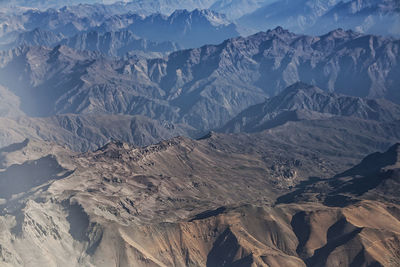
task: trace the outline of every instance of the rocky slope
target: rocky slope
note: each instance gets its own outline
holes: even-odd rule
[[[94,152],[76,154],[55,145],[26,141],[1,149],[0,193],[1,247],[0,259],[3,266],[22,266],[27,264],[53,266],[252,266],[339,266],[396,265],[399,261],[399,209],[398,204],[368,199],[344,207],[327,207],[320,203],[286,204],[271,205],[277,197],[288,190],[288,181],[300,181],[313,174],[327,173],[323,166],[336,166],[330,172],[343,170],[342,157],[323,165],[316,164],[316,159],[279,145],[254,143],[254,137],[219,135],[213,134],[199,141],[177,138],[144,148],[136,148],[120,142],[113,142]],[[297,179],[277,175],[278,165],[296,174]],[[282,161],[282,156],[299,160],[291,165]],[[231,153],[239,149],[242,153]]]

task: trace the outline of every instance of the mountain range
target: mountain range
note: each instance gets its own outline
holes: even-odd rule
[[[49,26],[54,30],[60,31],[64,34],[72,35],[85,30],[93,26],[98,26],[108,19],[123,24],[127,21],[119,18],[135,14],[139,16],[156,16],[161,14],[169,16],[178,10],[186,9],[190,13],[197,9],[226,15],[225,20],[235,23],[238,31],[243,35],[273,28],[280,26],[288,29],[294,32],[315,35],[319,35],[340,27],[364,33],[396,36],[398,37],[400,33],[397,26],[400,20],[400,7],[397,0],[355,0],[337,1],[301,0],[294,3],[283,0],[193,0],[189,1],[175,0],[156,0],[148,1],[136,0],[113,3],[83,3],[75,5],[68,3],[55,1],[46,7],[53,7],[53,10],[44,8],[40,11],[30,8],[5,8],[0,21],[0,27],[3,38],[6,33],[9,38],[11,33],[17,31],[32,30],[37,27],[44,29]],[[46,5],[45,1],[29,1],[31,6],[40,8]],[[204,38],[208,38],[204,31],[197,31]],[[107,31],[119,31],[114,28]],[[63,20],[67,25],[63,26]]]
[[[65,7],[74,12],[84,13],[87,12],[102,12],[110,14],[121,14],[131,12],[144,15],[148,15],[158,13],[169,15],[179,9],[185,9],[191,11],[195,9],[207,9],[226,14],[229,18],[234,19],[251,12],[264,5],[276,1],[274,0],[191,0],[187,1],[181,0],[169,0],[147,1],[143,0],[125,1],[55,1],[27,1],[16,0],[6,2],[4,1],[0,2],[0,6],[20,6],[38,8],[44,10],[50,8],[61,8]]]
[[[132,51],[138,48],[149,49],[143,44],[135,44],[142,42],[150,43],[149,47],[154,46],[154,50],[160,50],[157,46],[166,47],[160,49],[163,50],[169,47],[171,52],[175,42],[180,47],[192,48],[207,44],[217,44],[228,38],[235,37],[239,35],[236,25],[228,21],[224,16],[212,11],[195,9],[190,12],[186,10],[177,10],[168,16],[160,14],[153,14],[146,16],[129,13],[114,15],[102,12],[87,12],[83,13],[69,8],[64,8],[59,10],[49,9],[45,11],[29,10],[24,13],[10,16],[9,20],[5,19],[3,26],[3,32],[0,36],[2,40],[4,50],[24,44],[53,46],[64,43],[76,48],[104,51],[101,46],[103,42],[105,46],[124,46],[127,52]],[[7,25],[13,20],[18,21],[12,28]],[[101,43],[94,47],[86,42]],[[129,36],[128,31],[138,36],[137,37]],[[88,41],[88,35],[95,40]],[[133,40],[140,38],[147,40]]]
[[[56,34],[50,31],[47,31],[37,28],[31,31],[20,33],[14,42],[2,46],[4,50],[11,49],[15,47],[28,46],[36,46],[55,47],[59,45],[64,45],[79,50],[97,51],[107,56],[116,57],[122,57],[128,55],[144,55],[156,57],[160,57],[166,53],[179,50],[180,46],[177,44],[169,41],[161,42],[150,41],[139,37],[127,30],[121,31],[100,33],[97,31],[92,31],[78,34],[71,37],[65,37],[60,34]]]
[[[81,1],[0,1],[0,266],[46,266],[231,267],[279,266],[309,267],[400,266],[400,75],[399,4],[397,0],[295,0],[183,0]]]
[[[28,47],[15,49],[1,53],[0,78],[6,88],[20,99],[22,110],[29,116],[49,116],[68,113],[85,114],[93,113],[143,115],[153,119],[186,124],[199,130],[205,130],[221,127],[244,109],[278,93],[295,82],[300,81],[317,86],[325,91],[360,97],[375,98],[385,98],[396,103],[400,103],[400,96],[397,89],[399,64],[399,40],[357,33],[350,31],[337,30],[318,37],[293,34],[281,28],[265,31],[245,38],[241,37],[230,39],[218,45],[209,45],[198,48],[171,53],[167,58],[151,59],[108,59],[98,53],[73,50],[65,46],[58,46],[54,48]]]

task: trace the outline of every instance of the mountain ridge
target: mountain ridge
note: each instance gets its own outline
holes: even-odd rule
[[[366,99],[325,92],[318,87],[299,82],[288,87],[276,96],[269,99],[263,103],[252,106],[242,112],[219,130],[225,132],[256,132],[264,130],[284,124],[289,121],[308,120],[328,118],[334,116],[347,116],[370,120],[374,120],[382,122],[386,121],[388,122],[400,119],[400,106],[388,101],[381,99]]]

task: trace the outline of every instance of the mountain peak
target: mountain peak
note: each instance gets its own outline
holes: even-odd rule
[[[286,93],[301,91],[308,92],[313,92],[324,93],[324,91],[318,87],[313,85],[308,84],[300,81],[297,82],[291,85],[284,90],[283,90],[281,94],[284,95],[286,95]]]
[[[296,34],[280,26],[276,27],[276,28],[268,30],[265,32],[266,36],[268,39],[273,38],[278,38],[285,41],[286,42],[290,43],[291,42],[293,38],[297,36]]]
[[[326,38],[331,39],[329,38],[337,39],[341,39],[351,37],[353,38],[362,34],[353,31],[351,30],[345,30],[341,28],[338,28],[331,31],[326,34],[321,36],[321,38]]]
[[[278,33],[289,32],[286,30],[282,28],[284,27],[278,26],[276,28],[271,31],[274,31]]]
[[[191,11],[189,11],[185,9],[179,10],[175,10],[169,17],[170,20],[181,18],[187,19],[188,18],[207,19],[211,24],[216,26],[221,25],[228,25],[232,23],[227,19],[225,15],[211,10],[205,9],[198,9],[198,8]]]
[[[316,94],[323,95],[327,95],[328,93],[318,87],[314,85],[312,85],[299,81],[289,86],[276,96],[277,100],[282,101],[286,98],[286,101],[295,101],[295,99],[299,97],[302,99],[306,96],[310,96]]]
[[[267,33],[270,34],[275,34],[279,35],[286,34],[290,33],[289,30],[285,29],[282,27],[281,26],[277,26],[276,28],[268,30]]]

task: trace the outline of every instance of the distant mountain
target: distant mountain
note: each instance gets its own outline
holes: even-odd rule
[[[132,1],[126,1],[109,4],[88,4],[72,6],[68,9],[75,10],[78,12],[83,12],[77,10],[87,10],[99,12],[106,12],[110,14],[123,14],[129,12],[144,15],[150,15],[156,13],[167,15],[171,14],[177,10],[185,9],[189,11],[197,9],[207,9],[224,14],[230,19],[232,20],[251,12],[262,6],[278,0],[136,0]]]
[[[396,0],[361,0],[342,1],[336,0],[332,1],[302,0],[295,3],[289,1],[281,0],[271,4],[260,7],[252,13],[245,15],[237,21],[240,25],[259,30],[263,30],[277,26],[281,26],[297,33],[320,34],[339,27],[346,29],[352,29],[362,33],[380,34],[400,36],[400,31],[398,25],[400,21],[399,4]]]
[[[90,31],[90,32],[78,34],[68,39],[64,39],[57,43],[79,50],[83,50],[98,51],[106,55],[121,57],[129,53],[133,53],[136,51],[149,52],[154,52],[165,53],[179,50],[180,46],[175,43],[168,41],[157,42],[155,41],[151,41],[138,37],[129,31],[124,31],[100,33],[95,31]]]
[[[59,45],[64,45],[79,50],[84,50],[101,52],[102,54],[110,56],[122,57],[128,54],[134,54],[145,55],[151,57],[160,57],[164,54],[174,51],[179,50],[179,45],[168,41],[158,43],[158,42],[146,40],[135,35],[131,32],[126,30],[125,31],[98,33],[100,32],[94,31],[86,32],[77,34],[71,37],[65,37],[61,34],[56,34],[50,31],[41,30],[37,28],[32,31],[20,33],[13,42],[0,46],[0,49],[5,50],[21,46],[34,46],[55,47]]]
[[[396,0],[348,0],[344,1],[334,0],[330,1],[308,0],[290,1],[284,0],[192,0],[188,1],[178,0],[145,0],[137,0],[133,1],[94,3],[97,1],[84,1],[78,5],[76,1],[63,2],[37,1],[31,1],[28,6],[41,8],[42,12],[35,10],[33,13],[40,13],[45,20],[49,11],[42,7],[52,7],[50,27],[64,34],[73,35],[78,31],[89,27],[88,23],[98,26],[107,18],[129,14],[137,14],[141,16],[148,16],[156,14],[171,15],[177,10],[184,9],[190,11],[207,9],[225,15],[229,20],[234,21],[238,24],[238,29],[242,34],[246,34],[281,26],[297,33],[321,34],[339,27],[365,33],[400,36],[400,33],[397,26],[400,20],[399,5]],[[12,28],[21,29],[20,22],[25,24],[24,28],[29,31],[37,27],[45,29],[45,25],[29,25],[30,21],[40,22],[42,19],[32,16],[32,10],[28,10],[23,17],[17,15],[17,19],[8,18],[9,29],[0,29],[0,33],[5,31],[9,32]],[[69,17],[71,24],[62,26],[58,24]],[[20,14],[24,8],[16,8],[20,11],[14,13]],[[9,17],[8,13],[13,13],[12,9],[3,16]],[[122,29],[110,29],[109,31],[116,31]],[[19,4],[24,5],[21,0]],[[16,0],[13,4],[18,4]],[[55,10],[59,14],[54,14]]]
[[[135,16],[124,26],[135,34],[143,38],[154,41],[161,42],[168,41],[177,43],[183,47],[190,48],[196,47],[207,44],[217,44],[229,38],[235,37],[239,35],[236,25],[227,20],[225,16],[209,10],[194,9],[193,11],[181,10],[177,10],[169,16],[158,14],[153,14],[146,17]],[[109,30],[111,27],[107,23],[117,24],[120,28],[123,24],[123,22],[116,21],[117,17],[112,17],[101,25],[99,29],[105,28]],[[120,21],[124,21],[124,16],[122,16]]]
[[[386,100],[380,99],[366,99],[342,95],[326,92],[316,87],[301,83],[296,83],[286,89],[276,96],[268,99],[263,103],[252,106],[242,112],[223,127],[220,131],[227,132],[257,132],[278,126],[284,124],[289,121],[310,120],[317,120],[336,116],[355,117],[368,120],[373,120],[381,122],[388,122],[396,120],[400,120],[400,106]]]
[[[367,0],[357,1],[353,0],[348,2],[340,2],[325,14],[319,18],[316,22],[307,32],[324,32],[335,27],[340,27],[348,29],[354,29],[359,32],[376,34],[380,35],[385,34],[393,35],[399,38],[400,34],[400,27],[397,26],[400,24],[400,3],[395,0]]]
[[[107,14],[99,13],[88,13],[82,14],[74,12],[66,8],[61,9],[48,9],[44,11],[33,9],[27,11],[22,14],[18,14],[13,17],[19,18],[19,20],[23,21],[23,26],[26,31],[30,31],[39,28],[43,30],[51,31],[57,34],[62,34],[65,36],[71,36],[88,29],[94,27],[98,25],[111,15]]]
[[[251,13],[259,8],[266,5],[278,1],[276,0],[216,0],[209,8],[209,9],[226,15],[229,19],[237,19],[247,14]]]
[[[20,46],[42,46],[51,47],[59,43],[64,37],[62,34],[57,34],[51,31],[43,30],[39,28],[35,28],[34,30],[30,31],[23,32],[18,34],[15,40],[10,43],[1,45],[1,50],[10,49]]]
[[[128,50],[132,48],[143,51],[161,52],[176,50],[175,46],[190,48],[208,44],[216,44],[228,39],[239,35],[236,25],[227,20],[225,16],[212,11],[196,9],[190,12],[186,10],[177,10],[169,16],[158,14],[144,16],[130,13],[119,15],[112,15],[103,10],[85,12],[69,8],[63,8],[59,10],[49,9],[45,11],[29,10],[22,14],[10,16],[3,23],[3,33],[1,34],[1,23],[0,27],[0,39],[5,47],[15,47],[22,44],[48,46],[63,43],[79,49],[101,50],[107,54],[120,54],[117,50]],[[21,21],[14,27],[7,28],[6,24],[14,20]],[[132,36],[128,31],[132,32],[138,37]],[[62,43],[60,39],[68,39]],[[147,39],[138,41],[138,38]],[[147,42],[146,45],[140,42]]]
[[[150,0],[137,0],[133,1],[126,1],[123,3],[116,3],[111,6],[126,10],[136,13],[147,15],[158,13],[168,15],[172,14],[175,10],[186,9],[190,11],[197,9],[206,9],[210,7],[216,0],[156,0],[158,1]]]
[[[17,6],[31,8],[43,9],[54,8],[59,8],[64,6],[82,4],[80,3],[93,4],[99,2],[105,2],[101,0],[65,0],[61,1],[43,0],[10,0],[4,1],[6,0],[2,0],[1,2],[0,0],[0,7],[13,7]]]
[[[74,113],[86,114],[95,112],[119,114],[144,115],[156,120],[165,120],[175,123],[184,123],[201,130],[221,127],[240,112],[252,105],[258,104],[267,98],[275,95],[295,82],[300,81],[314,85],[326,91],[360,97],[383,98],[400,103],[400,93],[397,86],[398,82],[400,40],[355,33],[351,31],[336,30],[320,37],[314,37],[294,34],[279,28],[244,38],[240,37],[227,40],[219,45],[210,45],[199,48],[174,52],[166,58],[154,59],[107,59],[95,52],[81,52],[62,46],[51,49],[37,47],[17,49],[1,53],[0,75],[3,85],[20,98],[23,111],[29,115],[40,116],[50,116],[55,114]]]
[[[195,9],[208,9],[225,14],[231,19],[234,19],[251,12],[263,5],[276,1],[277,0],[143,0],[121,1],[83,0],[53,1],[39,0],[35,1],[15,0],[10,1],[0,1],[0,7],[10,7],[19,6],[29,8],[38,8],[42,10],[50,8],[61,8],[65,7],[72,12],[82,14],[95,13],[122,14],[130,12],[143,15],[148,15],[156,13],[167,15],[172,14],[175,10],[184,9],[191,11]]]
[[[319,19],[318,18],[327,12],[341,2],[340,0],[325,1],[313,0],[299,0],[294,2],[292,1],[280,0],[263,6],[257,9],[253,12],[245,15],[238,20],[238,23],[245,26],[256,30],[261,31],[279,26],[289,29],[294,32],[299,33],[304,32]],[[328,30],[329,31],[338,27],[335,27]]]

